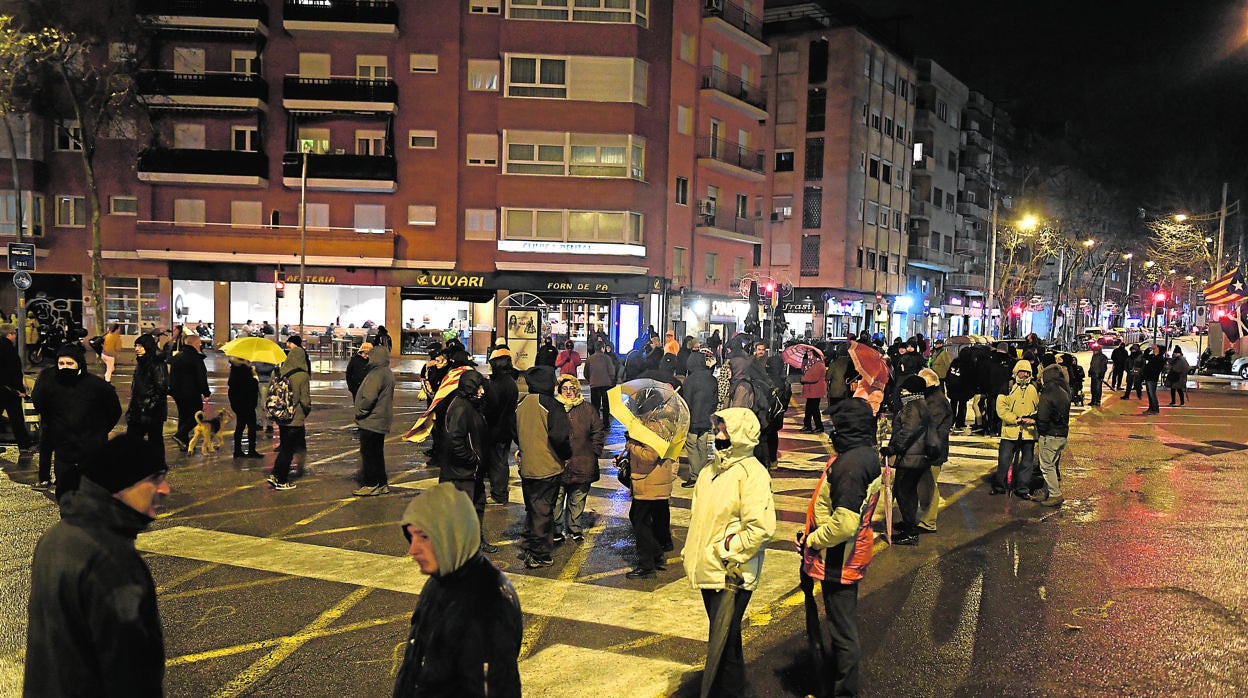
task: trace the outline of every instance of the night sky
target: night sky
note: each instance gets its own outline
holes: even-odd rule
[[[1230,179],[1233,198],[1243,192],[1248,163],[1248,0],[1186,0],[1125,2],[1116,0],[849,0],[871,17],[884,19],[871,25],[872,34],[902,49],[903,56],[930,56],[971,87],[1007,108],[1015,123],[1051,136],[1065,136],[1078,145],[1083,168],[1147,201],[1167,198],[1176,188],[1204,189]]]

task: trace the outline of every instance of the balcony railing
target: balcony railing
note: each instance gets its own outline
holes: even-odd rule
[[[138,156],[137,167],[140,179],[148,180],[164,175],[182,175],[207,177],[257,178],[268,179],[268,158],[264,153],[247,151],[162,148],[143,150]]]
[[[762,18],[747,12],[740,6],[724,0],[704,0],[703,17],[714,17],[720,19],[757,40],[762,41],[763,33],[763,25]]]
[[[992,146],[991,141],[985,135],[972,131],[965,131],[964,133],[966,140],[967,146],[977,148],[984,152],[992,152]]]
[[[208,73],[181,73],[165,70],[140,71],[136,80],[140,93],[149,97],[180,97],[228,99],[261,102],[267,101],[268,87],[264,79],[254,74],[220,72]]]
[[[395,157],[386,155],[381,156],[342,154],[308,154],[308,180],[357,180],[387,182],[396,181],[397,167]],[[302,153],[288,152],[283,155],[283,179],[301,179]]]
[[[987,254],[988,245],[985,241],[971,238],[959,237],[955,237],[954,243],[955,251],[958,253],[970,255],[976,257],[981,257]]]
[[[703,89],[713,89],[761,110],[765,110],[767,105],[767,96],[761,87],[744,81],[739,77],[717,67],[712,67],[701,70],[701,84]]]
[[[345,109],[371,108],[382,111],[392,111],[398,99],[398,88],[394,80],[387,78],[378,79],[341,77],[315,78],[288,74],[283,80],[283,98],[287,108],[296,109],[303,107],[332,108],[336,104]]]
[[[711,214],[699,214],[697,221],[697,227],[714,228],[720,230],[733,232],[749,236],[759,236],[759,219],[751,218],[738,218],[733,211],[721,211]]]
[[[760,174],[764,171],[764,151],[749,149],[736,143],[722,139],[715,139],[708,137],[700,137],[697,143],[697,157],[702,158],[708,158]]]
[[[956,209],[957,213],[964,216],[970,216],[982,220],[986,220],[988,216],[987,210],[977,203],[973,202],[964,202],[957,202]]]
[[[911,243],[908,248],[908,255],[909,261],[917,266],[935,268],[941,271],[950,271],[958,268],[957,260],[953,254],[933,249],[924,245]]]
[[[959,291],[982,291],[986,286],[986,278],[983,274],[973,273],[952,273],[947,275],[947,288]]]
[[[267,25],[269,10],[268,5],[262,0],[140,0],[137,10],[140,15],[161,18],[157,24],[192,26],[210,28],[214,25],[201,20],[225,20],[219,25],[223,28],[234,28],[238,20]]]
[[[932,208],[930,203],[926,201],[912,199],[910,204],[909,215],[910,219],[930,219]]]
[[[398,4],[393,0],[285,0],[283,7],[283,18],[285,22],[310,23],[397,25],[399,17]]]

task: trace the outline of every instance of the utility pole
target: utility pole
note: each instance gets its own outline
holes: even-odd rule
[[[1222,187],[1221,206],[1219,212],[1219,220],[1217,244],[1217,257],[1215,265],[1215,278],[1220,278],[1223,274],[1222,269],[1224,250],[1225,226],[1227,215],[1228,182],[1224,182]]]

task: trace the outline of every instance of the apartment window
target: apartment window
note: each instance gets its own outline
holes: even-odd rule
[[[894,173],[894,185],[896,189],[903,189],[904,187],[905,174],[901,166],[896,166]]]
[[[867,251],[867,257],[866,268],[870,270],[876,270],[877,253],[873,251]]]
[[[894,133],[894,123],[892,117],[884,117],[884,129],[883,131],[885,135],[891,138]]]
[[[546,58],[514,56],[508,58],[507,95],[511,97],[533,97],[562,99],[567,97],[566,77],[567,73],[567,61],[561,58]]]
[[[433,74],[438,72],[438,54],[410,54],[409,59],[409,69],[411,73],[420,74]]]
[[[938,231],[933,231],[930,235],[930,242],[929,244],[931,250],[940,251],[941,247],[941,235]]]
[[[705,276],[708,281],[714,281],[719,279],[718,260],[718,253],[708,252],[704,256],[705,266]]]
[[[826,106],[826,90],[822,89],[813,89],[808,92],[807,103],[807,116],[806,131],[823,131],[825,128]]]
[[[409,130],[409,148],[414,149],[433,149],[437,147],[437,130]]]
[[[235,151],[251,152],[255,152],[259,150],[259,136],[258,127],[252,126],[233,126],[231,129],[231,149]]]
[[[173,68],[175,73],[186,74],[203,74],[205,70],[205,50],[201,48],[173,47]]]
[[[860,199],[857,208],[857,220],[862,221],[864,218],[864,214],[865,204],[864,200]]]
[[[381,204],[354,204],[354,231],[362,233],[386,233],[385,218],[385,206]]]
[[[938,187],[933,187],[932,192],[932,204],[939,207],[943,205],[944,199],[944,194],[942,189]]]
[[[408,205],[408,224],[414,226],[432,226],[436,224],[436,206],[428,205]]]
[[[792,150],[777,150],[775,156],[775,163],[774,172],[790,172],[794,170],[795,162],[795,152]]]
[[[949,212],[954,212],[956,207],[955,199],[955,195],[952,193],[945,193],[944,208]]]
[[[310,229],[329,229],[329,204],[325,203],[309,203],[304,206],[306,227]]]
[[[468,60],[468,81],[467,86],[470,91],[498,91],[500,62],[496,60]]]
[[[896,140],[904,144],[906,143],[906,133],[904,125],[898,123],[895,127],[895,134]]]
[[[880,159],[874,156],[871,156],[868,161],[868,177],[875,179],[879,179],[880,165]]]
[[[948,122],[948,104],[942,100],[937,100],[936,107],[936,112],[937,118],[943,122]]]
[[[867,160],[867,156],[865,152],[860,151],[860,160],[858,168],[859,172],[866,172]]]
[[[908,79],[899,77],[897,81],[897,94],[903,99],[908,99],[909,87]]]
[[[743,257],[737,256],[733,257],[732,270],[732,279],[736,281],[739,285],[741,279],[744,277],[744,271],[745,261]]]
[[[679,54],[680,60],[693,64],[696,60],[697,44],[696,38],[692,35],[682,32],[680,37]]]
[[[879,270],[883,273],[888,273],[889,269],[889,256],[886,254],[881,254],[879,257]]]
[[[861,123],[864,125],[868,124],[869,116],[869,106],[864,103],[861,109]]]
[[[204,124],[195,124],[179,123],[174,125],[174,148],[179,149],[204,149],[206,146],[206,132]]]
[[[301,52],[298,57],[299,65],[299,74],[302,77],[315,78],[327,78],[331,77],[331,56],[327,53],[303,53]]]
[[[792,217],[792,196],[784,195],[774,196],[772,203],[772,211],[771,220],[777,220],[788,219]]]
[[[174,223],[182,225],[195,225],[202,226],[205,222],[205,200],[175,199],[174,204]]]
[[[881,116],[878,112],[872,111],[870,121],[870,125],[872,129],[877,131],[877,132],[881,130]]]
[[[861,269],[864,265],[864,250],[860,246],[857,250],[856,259],[856,267]]]
[[[886,229],[888,228],[890,222],[891,210],[888,206],[881,206],[878,210],[878,217],[876,222],[878,227]]]
[[[892,184],[892,164],[886,161],[882,161],[880,168],[880,180],[885,184]]]
[[[82,151],[82,131],[80,126],[77,121],[57,121],[55,128],[55,149],[59,151]]]
[[[262,203],[258,201],[231,201],[231,215],[230,222],[233,227],[260,227],[263,223]]]
[[[866,220],[870,225],[875,225],[878,217],[879,206],[878,202],[872,201],[868,201],[866,205]]]
[[[465,209],[465,240],[486,240],[491,241],[496,239],[496,220],[497,214],[494,209]]]
[[[138,209],[137,197],[131,196],[109,196],[109,213],[115,215],[137,215]]]
[[[952,172],[956,172],[958,168],[958,154],[955,149],[951,149],[948,153],[947,166],[948,170]]]
[[[683,278],[686,273],[687,255],[688,249],[680,247],[673,247],[673,276],[679,278]]]
[[[899,231],[901,230],[902,224],[902,212],[898,210],[893,212],[893,229]]]
[[[327,128],[314,128],[300,127],[298,130],[298,140],[299,152],[307,152],[313,154],[325,154],[330,152],[330,130]]]
[[[87,221],[85,198],[80,196],[58,195],[55,199],[55,224],[64,227],[84,227]]]
[[[691,135],[693,130],[693,120],[692,109],[683,105],[677,105],[677,132],[683,135]]]
[[[386,135],[385,131],[379,130],[357,130],[355,133],[356,155],[377,156],[382,156],[386,155]]]
[[[805,187],[803,194],[803,210],[802,229],[817,229],[821,227],[822,204],[822,189],[819,187]]]
[[[818,276],[820,268],[820,250],[821,236],[817,235],[803,235],[801,239],[800,257],[799,261],[800,265],[799,275],[803,276]]]
[[[525,239],[555,241],[616,242],[639,244],[642,239],[642,214],[625,211],[608,211],[503,209],[504,239]]]
[[[361,79],[382,80],[389,77],[387,57],[378,55],[357,55],[356,60],[356,77]]]
[[[498,163],[498,134],[467,134],[467,165],[496,167]]]
[[[501,0],[470,0],[469,5],[469,14],[496,15],[501,14]]]
[[[871,76],[872,56],[870,50],[864,52],[863,71],[863,75],[869,77]]]
[[[947,253],[952,253],[953,249],[953,240],[952,236],[944,236],[944,251]]]
[[[536,174],[566,176],[606,177],[644,179],[645,142],[639,137],[630,135],[515,131],[505,133],[505,154],[504,171],[508,174]]]
[[[677,176],[675,183],[675,203],[682,205],[688,205],[689,181],[688,177]]]
[[[636,24],[643,27],[647,26],[647,14],[648,0],[546,0],[508,0],[508,18],[513,19]]]
[[[808,180],[815,180],[822,179],[824,170],[824,138],[820,137],[806,138],[805,151],[804,176]]]
[[[257,51],[252,50],[236,50],[231,52],[231,69],[233,73],[249,75],[258,74],[260,71]]]
[[[736,197],[736,219],[747,219],[749,216],[749,202],[748,195],[739,193]]]

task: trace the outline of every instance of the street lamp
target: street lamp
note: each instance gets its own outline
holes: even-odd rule
[[[304,326],[305,293],[306,281],[306,198],[308,171],[308,159],[309,143],[304,143],[302,150],[301,185],[300,213],[299,217],[300,223],[300,256],[299,301],[299,331],[301,335],[305,333]]]
[[[1185,315],[1186,319],[1186,324],[1188,328],[1192,327],[1194,325],[1195,307],[1193,294],[1194,276],[1188,274],[1185,278],[1188,284],[1189,292],[1187,298],[1188,311]]]
[[[1133,253],[1126,253],[1121,256],[1128,261],[1128,271],[1126,279],[1126,285],[1123,303],[1123,325],[1125,328],[1130,317],[1129,308],[1129,301],[1132,293],[1131,284],[1131,276],[1133,264]]]

